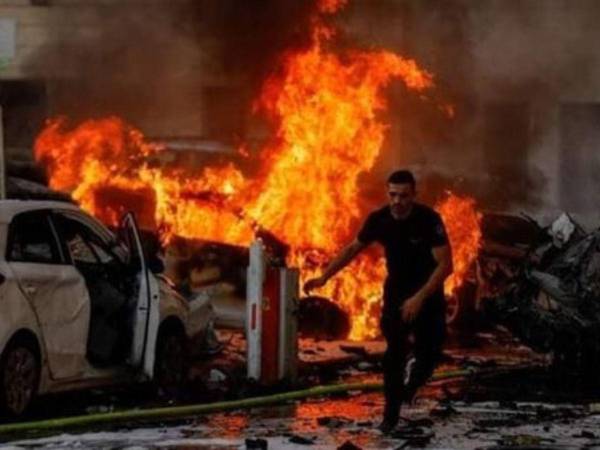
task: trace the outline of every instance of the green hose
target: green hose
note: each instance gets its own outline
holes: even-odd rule
[[[293,391],[260,397],[221,402],[136,410],[119,411],[36,421],[0,425],[0,435],[28,432],[59,430],[66,428],[79,427],[106,424],[118,422],[149,421],[160,419],[169,419],[180,418],[203,414],[271,405],[289,401],[352,391],[364,392],[381,390],[383,385],[380,381],[371,383],[351,383],[312,387],[307,389]],[[437,381],[473,375],[478,375],[492,372],[499,373],[498,369],[492,371],[488,370],[480,370],[463,369],[436,373],[431,377],[431,381]],[[523,369],[523,365],[518,368]]]

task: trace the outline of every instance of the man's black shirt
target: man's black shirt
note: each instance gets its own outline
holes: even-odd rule
[[[356,239],[365,245],[377,241],[384,246],[388,275],[384,288],[384,310],[399,305],[405,300],[417,292],[427,281],[437,265],[432,253],[433,248],[448,244],[448,238],[440,215],[432,209],[422,204],[414,204],[409,216],[401,220],[393,218],[389,205],[373,212],[368,216]],[[443,289],[433,295],[443,300]]]

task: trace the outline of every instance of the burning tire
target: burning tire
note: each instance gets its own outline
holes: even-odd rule
[[[167,322],[161,326],[157,339],[154,369],[154,381],[158,391],[159,395],[171,398],[176,397],[180,394],[186,381],[187,372],[186,355],[186,341],[184,333],[179,324],[175,322]]]
[[[0,361],[0,411],[5,417],[16,418],[24,415],[30,407],[38,391],[41,369],[39,349],[34,341],[22,338],[14,340],[8,344]]]
[[[347,313],[338,305],[327,298],[315,296],[304,297],[299,303],[298,326],[299,333],[304,337],[308,337],[320,340],[327,340],[346,339],[351,329],[351,322]]]

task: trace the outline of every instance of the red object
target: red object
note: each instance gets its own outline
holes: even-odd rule
[[[261,378],[264,383],[274,383],[278,380],[279,362],[280,306],[280,272],[279,268],[267,267],[266,276],[263,293],[262,322],[262,330],[261,340],[262,344],[261,353]]]

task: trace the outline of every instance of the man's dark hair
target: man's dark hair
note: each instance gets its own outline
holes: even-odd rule
[[[388,178],[387,182],[390,184],[410,184],[415,190],[416,185],[416,181],[414,175],[408,170],[397,170],[391,174]]]

